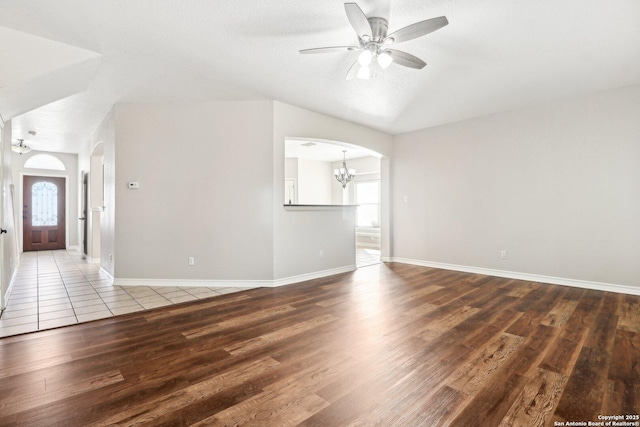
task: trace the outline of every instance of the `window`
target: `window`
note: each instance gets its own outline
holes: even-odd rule
[[[48,182],[39,182],[32,185],[32,226],[56,226],[58,222],[58,188],[55,184]]]
[[[66,169],[63,163],[59,158],[52,155],[46,154],[35,154],[25,161],[24,168],[35,169],[62,170],[66,170]]]
[[[380,180],[373,181],[355,181],[355,201],[358,206],[356,222],[357,227],[379,227],[380,222],[379,220]]]

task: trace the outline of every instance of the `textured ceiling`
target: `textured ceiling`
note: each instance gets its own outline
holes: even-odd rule
[[[395,134],[515,108],[530,104],[640,83],[640,2],[636,0],[543,0],[532,2],[517,0],[402,0],[363,0],[357,2],[367,15],[388,18],[390,32],[420,20],[445,15],[451,24],[427,36],[395,46],[421,58],[429,64],[421,71],[394,65],[371,81],[343,80],[346,72],[357,56],[356,52],[320,55],[300,55],[297,50],[315,47],[352,44],[357,41],[344,12],[343,1],[257,0],[214,1],[208,0],[56,0],[0,0],[0,25],[101,54],[101,64],[86,90],[13,119],[14,137],[29,139],[27,131],[34,128],[39,134],[31,142],[35,149],[76,152],[85,143],[115,102],[130,102],[275,99]]]

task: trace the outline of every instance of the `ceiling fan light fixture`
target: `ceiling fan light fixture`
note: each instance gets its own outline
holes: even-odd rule
[[[373,55],[371,51],[367,49],[365,49],[358,57],[358,61],[360,65],[364,67],[368,67],[372,61]]]
[[[380,17],[367,17],[359,6],[353,2],[344,3],[347,18],[358,38],[358,46],[340,46],[324,47],[299,50],[301,54],[353,51],[362,51],[347,71],[346,80],[351,80],[357,77],[361,79],[367,79],[375,77],[374,72],[387,69],[393,61],[400,66],[421,70],[427,65],[423,60],[409,53],[395,49],[388,49],[387,46],[415,39],[431,33],[449,24],[448,19],[444,16],[419,21],[388,34],[388,21]],[[378,65],[372,64],[374,56]]]
[[[378,64],[379,64],[382,69],[387,69],[393,61],[393,59],[391,55],[387,52],[381,52],[377,57]]]
[[[367,66],[363,66],[358,70],[357,77],[358,79],[369,80],[371,77],[371,69]]]

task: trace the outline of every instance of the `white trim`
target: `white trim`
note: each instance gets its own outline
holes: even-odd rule
[[[277,287],[325,277],[348,272],[355,271],[356,265],[349,265],[347,266],[289,277],[275,280],[204,280],[182,279],[150,279],[128,278],[116,278],[113,284],[119,286],[154,286],[158,287],[169,286],[202,287],[209,287],[222,288],[227,287],[244,288],[267,287]],[[105,270],[101,268],[102,271],[110,276]]]
[[[355,264],[345,266],[316,272],[315,272],[273,280],[271,287],[277,287],[306,281],[325,277],[354,271],[358,268]]]
[[[114,280],[114,276],[101,266],[100,268],[100,272],[105,275],[107,276],[111,283],[112,284],[114,284],[115,278]]]
[[[67,245],[67,250],[73,251],[81,253],[80,250],[80,246],[78,245],[69,245],[68,247]]]
[[[127,278],[116,278],[113,285],[122,286],[148,286],[161,287],[174,286],[197,287],[227,287],[250,288],[270,286],[273,281],[267,280],[204,280],[182,279],[149,279]]]
[[[296,205],[292,204],[292,205],[285,204],[283,206],[285,210],[290,211],[318,211],[337,210],[353,208],[354,210],[359,206],[355,205]]]
[[[14,286],[18,271],[20,263],[20,259],[19,258],[16,262],[17,264],[15,265],[11,280],[6,292],[5,293],[3,301],[4,306],[3,307],[2,306],[0,311],[4,310],[5,309],[11,294],[13,286]]]
[[[544,283],[567,286],[596,290],[608,292],[612,292],[635,295],[640,295],[640,287],[616,284],[580,280],[540,275],[475,267],[427,261],[409,259],[397,257],[391,257],[380,261],[387,262],[393,262],[450,270],[493,276]]]

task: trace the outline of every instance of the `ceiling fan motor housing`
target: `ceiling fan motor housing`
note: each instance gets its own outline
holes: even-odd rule
[[[371,27],[372,37],[371,41],[378,44],[383,42],[387,35],[388,29],[388,23],[385,19],[377,17],[368,18],[369,23]]]

